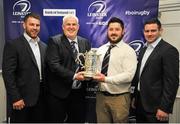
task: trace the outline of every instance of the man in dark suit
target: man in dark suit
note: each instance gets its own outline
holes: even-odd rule
[[[172,113],[174,101],[175,101],[177,91],[179,84],[179,54],[177,49],[168,43],[164,41],[161,37],[162,29],[161,24],[159,20],[155,18],[156,19],[151,19],[145,22],[144,27],[144,36],[147,42],[140,52],[139,57],[139,59],[137,71],[132,84],[135,86],[135,91],[133,95],[133,103],[135,97],[135,104],[131,104],[136,108],[136,119],[139,124],[139,122],[146,123],[150,122],[157,123],[164,123],[168,122],[169,118],[169,114]]]
[[[25,16],[23,24],[24,32],[21,36],[14,40],[10,42],[6,42],[4,49],[3,57],[2,72],[5,85],[7,93],[7,97],[9,105],[10,112],[10,122],[21,122],[25,123],[30,122],[44,122],[43,118],[44,108],[44,91],[43,87],[44,75],[44,62],[46,45],[39,40],[38,34],[40,31],[40,16],[34,13],[30,13]]]
[[[78,71],[80,71],[80,69],[77,63],[77,52],[82,53],[84,53],[90,50],[90,44],[87,39],[81,37],[77,35],[79,28],[78,18],[76,16],[72,15],[67,15],[63,18],[63,22],[62,27],[64,33],[63,34],[59,34],[50,38],[47,49],[47,84],[47,88],[49,93],[48,95],[49,121],[52,122],[72,122],[81,123],[85,122],[85,111],[86,107],[85,102],[85,82],[82,82],[84,79],[83,73]]]

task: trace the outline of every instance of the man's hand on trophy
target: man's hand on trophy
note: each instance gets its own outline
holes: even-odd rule
[[[94,77],[93,75],[93,79],[99,82],[104,82],[105,80],[105,75],[99,72],[98,71]]]
[[[75,80],[84,81],[85,79],[84,75],[84,71],[80,71],[82,72],[77,72],[75,75]]]

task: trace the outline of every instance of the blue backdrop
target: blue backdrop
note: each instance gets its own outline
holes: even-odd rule
[[[47,43],[49,37],[63,32],[61,28],[62,22],[62,17],[66,14],[70,13],[72,14],[76,14],[80,21],[80,28],[79,35],[83,36],[87,38],[91,41],[93,47],[98,47],[106,42],[107,42],[106,37],[106,26],[109,19],[114,16],[121,18],[125,22],[126,33],[124,37],[125,42],[131,43],[131,44],[136,50],[138,42],[145,42],[142,33],[142,25],[145,20],[153,17],[157,17],[158,12],[158,8],[159,0],[4,0],[4,8],[5,30],[5,39],[8,40],[17,37],[21,34],[23,30],[21,26],[22,20],[25,15],[30,12],[36,12],[41,15],[41,26],[40,39]]]

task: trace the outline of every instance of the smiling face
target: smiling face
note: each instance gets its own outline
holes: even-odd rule
[[[120,23],[114,22],[112,23],[110,23],[108,27],[108,39],[110,42],[111,43],[118,43],[122,38],[124,34],[124,31],[121,26]]]
[[[25,31],[32,39],[36,39],[37,38],[40,31],[40,20],[32,17],[31,17],[27,18],[27,20],[23,23],[23,27]]]
[[[63,31],[67,38],[72,39],[70,40],[74,40],[77,35],[79,29],[79,25],[77,19],[72,17],[68,17],[70,18],[66,18],[63,23],[62,27]]]
[[[144,36],[147,42],[149,43],[153,43],[154,42],[161,36],[162,32],[162,28],[159,28],[157,24],[155,23],[151,23],[153,24],[146,24],[144,27]]]

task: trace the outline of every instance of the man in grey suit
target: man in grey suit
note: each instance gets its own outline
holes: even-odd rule
[[[63,34],[59,34],[50,38],[48,43],[47,52],[46,63],[47,61],[47,84],[48,94],[47,99],[48,97],[49,118],[49,122],[63,122],[84,123],[85,121],[85,111],[86,107],[85,100],[85,82],[82,82],[84,79],[83,73],[78,71],[81,71],[81,69],[77,63],[77,53],[84,53],[90,50],[90,44],[88,40],[82,37],[78,36],[77,35],[79,28],[79,24],[78,19],[76,16],[72,15],[67,15],[63,18],[63,22],[62,27],[64,33]]]
[[[132,105],[137,108],[136,109],[136,119],[138,123],[164,123],[168,122],[169,118],[169,114],[172,113],[174,101],[175,101],[177,91],[179,84],[179,54],[177,49],[173,46],[163,40],[161,36],[162,30],[161,24],[159,20],[155,18],[156,19],[151,19],[145,22],[144,27],[144,35],[147,42],[140,52],[139,57],[139,59],[137,71],[133,81],[133,85],[135,86],[135,91],[133,95],[134,98],[133,101],[135,100],[136,106]]]
[[[44,93],[44,62],[46,46],[43,42],[41,42],[39,37],[37,36],[40,31],[40,16],[34,13],[31,13],[25,16],[23,24],[24,32],[20,37],[10,42],[6,42],[4,49],[3,58],[2,71],[3,77],[5,84],[7,93],[7,97],[9,105],[8,112],[10,109],[10,118],[11,122],[21,123],[20,122],[26,123],[35,122],[44,122],[44,107],[44,103],[45,98]]]

